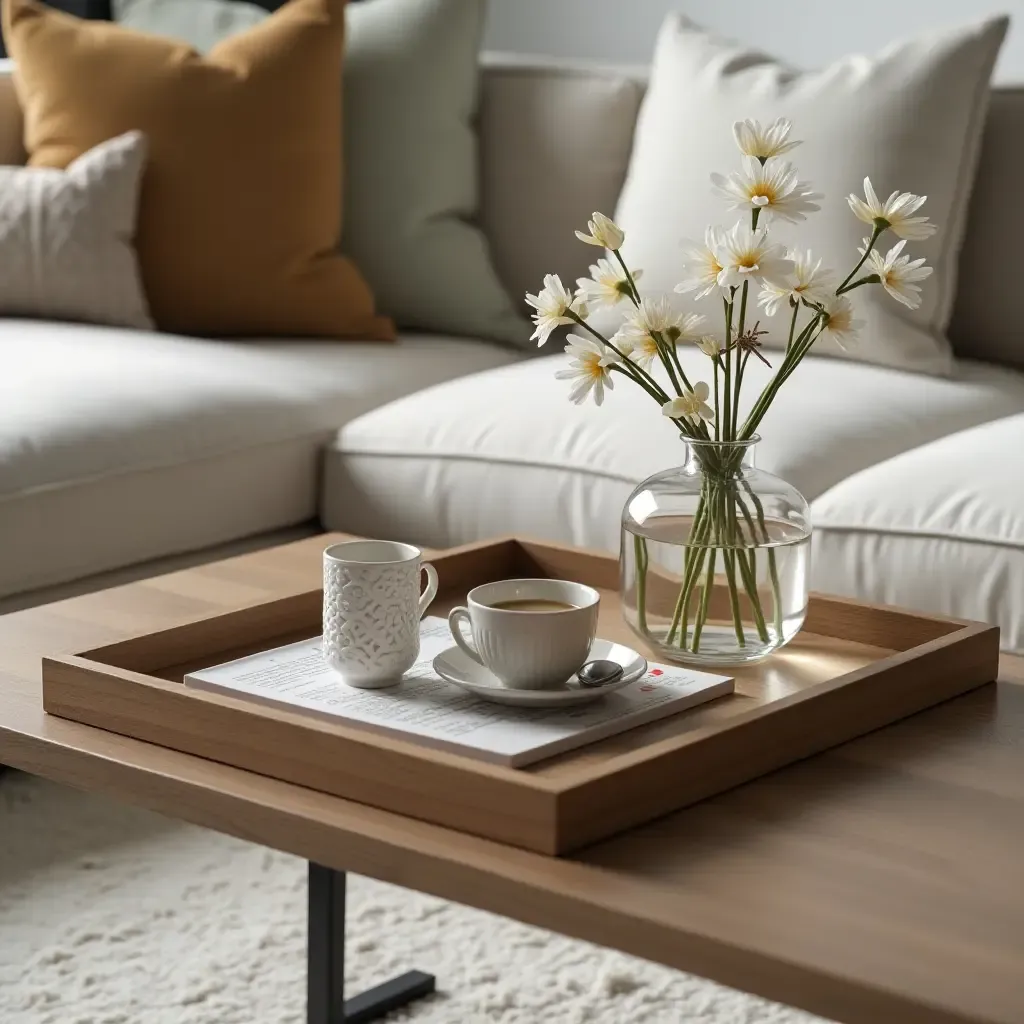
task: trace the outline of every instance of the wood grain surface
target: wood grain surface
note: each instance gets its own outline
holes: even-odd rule
[[[43,660],[43,707],[52,714],[541,853],[564,854],[675,810],[995,679],[999,632],[988,626],[947,621],[812,595],[809,614],[821,634],[802,631],[797,645],[768,660],[737,671],[736,692],[703,705],[698,716],[679,714],[519,770],[397,737],[219,693],[184,687],[184,672],[319,634],[322,601],[319,589],[71,655]],[[442,588],[430,611],[443,615],[473,587],[497,578],[556,575],[600,588],[599,633],[602,638],[640,645],[623,620],[618,592],[606,587],[618,578],[617,558],[557,545],[502,540],[432,557]],[[681,580],[662,577],[674,599]]]
[[[849,1024],[1020,1024],[1024,1019],[1024,868],[1024,662],[1004,657],[1000,682],[563,859],[531,853],[46,715],[41,704],[40,658],[43,653],[75,652],[316,588],[325,538],[315,538],[0,618],[0,761],[327,864],[466,903],[684,969]]]

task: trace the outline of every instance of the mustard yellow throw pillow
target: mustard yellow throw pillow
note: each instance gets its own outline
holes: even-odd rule
[[[25,117],[25,139],[31,165],[63,168],[100,143],[131,130],[143,130],[149,143],[149,160],[143,181],[136,242],[149,306],[160,328],[187,334],[321,336],[387,340],[394,336],[391,321],[375,314],[373,295],[353,263],[336,252],[341,226],[341,121],[344,0],[293,0],[255,28],[224,41],[204,57],[186,45],[107,23],[76,19],[33,0],[4,0],[4,29]]]

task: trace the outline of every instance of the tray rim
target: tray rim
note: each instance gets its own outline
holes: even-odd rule
[[[637,748],[616,753],[605,762],[566,767],[555,777],[492,763],[355,726],[323,721],[284,708],[268,707],[218,693],[188,689],[177,683],[102,660],[118,653],[122,655],[154,641],[171,648],[182,635],[216,634],[218,629],[253,620],[299,621],[303,631],[318,617],[322,591],[317,589],[198,619],[182,625],[140,633],[132,637],[75,654],[43,656],[43,702],[46,712],[61,715],[61,702],[47,690],[70,680],[69,672],[79,684],[87,680],[107,689],[140,685],[194,711],[204,707],[221,716],[251,715],[269,729],[306,730],[327,742],[342,739],[357,757],[365,754],[369,762],[392,757],[411,770],[424,765],[452,780],[467,777],[515,796],[508,810],[521,805],[559,832],[558,812],[611,778],[674,755],[681,758],[698,745],[756,725],[782,711],[806,706],[823,696],[841,694],[859,682],[879,676],[973,640],[995,639],[992,679],[997,675],[999,627],[828,595],[812,594],[811,601],[816,608],[893,618],[932,634],[931,639],[892,652],[876,661],[680,735],[662,737]],[[533,562],[539,556],[585,558],[591,569],[609,571],[618,561],[610,554],[509,536],[429,554],[432,561],[451,574],[452,581],[441,593],[446,596],[461,586],[459,572],[469,566],[469,576],[480,580],[489,561],[500,566],[524,555]],[[895,720],[912,710],[851,734],[847,740]],[[811,629],[812,634],[843,637],[837,633]],[[126,729],[123,734],[159,743]],[[567,852],[560,846],[542,852]],[[123,731],[107,723],[98,727]],[[788,763],[808,753],[781,761]],[[976,681],[965,689],[985,684]],[[259,767],[238,765],[259,772]]]
[[[575,779],[570,772],[558,780],[466,755],[424,746],[415,740],[375,732],[363,727],[330,722],[281,707],[272,707],[210,691],[183,688],[182,684],[106,662],[102,657],[160,638],[171,640],[182,635],[281,609],[290,610],[314,599],[318,610],[322,602],[322,589],[316,589],[210,616],[190,623],[140,633],[132,637],[75,654],[43,656],[43,681],[45,702],[47,667],[51,672],[61,665],[101,674],[124,682],[145,685],[169,694],[187,694],[189,698],[274,720],[281,718],[323,734],[334,735],[361,746],[384,747],[400,754],[427,755],[432,762],[447,762],[453,767],[472,766],[473,770],[500,779],[513,779],[555,796],[575,789],[581,782],[601,779],[659,755],[663,749],[680,745],[678,737],[668,736],[617,756],[613,765],[591,766],[584,779]],[[980,634],[999,629],[989,624],[937,615],[811,591],[808,603],[872,611],[955,628],[933,639],[890,654],[866,666],[838,675],[732,716],[726,722],[709,724],[687,734],[687,744],[726,732],[796,704],[800,704],[845,687],[864,678]],[[513,545],[531,556],[534,550],[588,555],[605,563],[614,557],[604,552],[506,535],[490,541],[476,542],[429,555],[433,564]],[[833,636],[837,634],[809,631],[816,635]]]

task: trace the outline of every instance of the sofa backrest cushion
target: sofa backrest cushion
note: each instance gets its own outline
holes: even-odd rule
[[[959,356],[1024,368],[1024,329],[1022,325],[1021,284],[1022,259],[1017,246],[1024,233],[1024,206],[1019,199],[1022,153],[1024,145],[1024,87],[1006,87],[993,89],[976,180],[968,212],[967,228],[959,262],[959,279],[949,334],[955,350]]]
[[[485,55],[480,99],[481,223],[490,242],[495,269],[516,304],[525,311],[524,293],[539,291],[545,273],[558,273],[566,284],[574,287],[576,278],[587,275],[589,264],[602,254],[574,238],[573,229],[583,227],[595,209],[612,214],[624,181],[637,114],[643,94],[642,76],[628,71],[532,61]]]
[[[572,233],[595,209],[612,215],[630,158],[634,124],[646,84],[643,70],[558,65],[488,54],[484,61],[481,112],[482,222],[491,243],[495,266],[514,299],[539,286],[545,273],[558,272],[567,285],[583,274],[597,251],[577,242]],[[1024,337],[1017,303],[1019,262],[1010,248],[1024,232],[1024,207],[1017,201],[1020,141],[1024,134],[1024,88],[995,88],[992,97],[959,265],[959,280],[949,334],[957,356],[1024,368]]]

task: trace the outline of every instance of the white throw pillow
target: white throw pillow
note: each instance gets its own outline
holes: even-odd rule
[[[1,166],[0,176],[0,315],[83,321],[135,328],[152,328],[134,246],[138,191],[146,156],[145,140],[141,132],[130,132],[98,145],[64,169]]]
[[[473,221],[478,211],[478,154],[474,123],[478,90],[478,56],[486,10],[486,0],[365,0],[346,9],[344,231],[341,248],[353,258],[371,285],[381,311],[405,327],[488,338],[530,348],[531,328],[504,290],[493,267],[486,237]],[[127,27],[182,39],[204,53],[226,37],[252,27],[268,15],[261,7],[232,0],[113,0],[114,19]]]
[[[682,240],[703,238],[707,224],[730,226],[740,216],[713,194],[709,175],[741,170],[741,157],[731,133],[733,122],[749,118],[766,123],[783,116],[793,120],[793,136],[804,144],[785,155],[816,191],[825,195],[820,211],[796,226],[776,221],[771,230],[773,241],[794,242],[824,259],[824,264],[844,277],[859,257],[857,249],[871,229],[852,215],[845,197],[863,193],[863,178],[868,175],[882,199],[895,189],[929,197],[923,211],[940,229],[929,240],[906,244],[913,257],[925,257],[936,272],[923,285],[921,307],[912,311],[872,286],[851,293],[863,326],[858,344],[846,354],[824,338],[815,344],[815,354],[841,355],[903,369],[942,374],[952,370],[952,350],[945,336],[954,298],[958,259],[988,101],[990,75],[1009,21],[1005,17],[892,45],[875,56],[850,56],[817,71],[798,72],[752,49],[713,37],[678,14],[665,21],[658,40],[648,92],[640,112],[629,170],[615,218],[626,233],[624,253],[630,266],[644,269],[643,293],[670,292],[680,277]],[[756,310],[772,333],[766,343],[785,344],[789,312],[784,306],[770,322]],[[721,301],[713,296],[695,305],[719,328]],[[877,246],[883,253],[899,240],[888,231]]]

